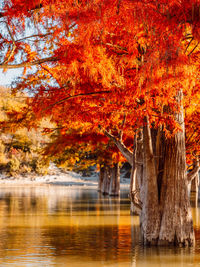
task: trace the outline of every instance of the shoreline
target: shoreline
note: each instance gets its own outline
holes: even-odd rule
[[[97,173],[91,176],[84,177],[77,173],[68,171],[64,173],[62,172],[56,172],[54,173],[41,176],[30,174],[32,175],[23,176],[21,175],[17,177],[9,177],[5,175],[1,174],[0,177],[0,187],[21,186],[42,186],[46,185],[51,186],[62,186],[74,188],[76,187],[79,188],[94,188],[94,189],[98,187],[98,177]],[[129,186],[130,180],[122,177],[120,179],[120,187],[122,188],[126,188]]]

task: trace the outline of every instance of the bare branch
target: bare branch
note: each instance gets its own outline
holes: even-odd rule
[[[42,38],[46,37],[50,35],[52,35],[52,34],[50,31],[49,33],[43,34],[36,34],[24,37],[20,39],[16,40],[16,42],[18,42],[28,39],[37,37]]]
[[[9,63],[9,61],[13,55],[16,48],[16,45],[15,40],[9,27],[7,23],[5,21],[6,27],[12,40],[13,44],[12,50],[10,52],[8,56],[4,61],[3,64],[7,64],[8,61]]]
[[[78,24],[75,22],[73,23],[68,27],[68,32],[70,30]]]
[[[119,140],[114,136],[105,130],[104,132],[106,136],[112,140],[115,144],[126,159],[132,167],[133,163],[133,153],[124,145],[122,141]]]
[[[191,182],[195,177],[198,173],[200,169],[199,162],[198,158],[195,163],[194,167],[191,172],[190,171],[187,175],[187,178],[188,182]]]
[[[141,210],[142,210],[142,202],[138,199],[137,195],[139,192],[139,190],[135,190],[129,193],[131,194],[129,196],[131,201],[134,205],[135,206]]]

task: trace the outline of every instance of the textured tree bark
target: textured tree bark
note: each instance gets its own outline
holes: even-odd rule
[[[181,131],[178,131],[174,136],[169,139],[165,140],[165,157],[164,170],[162,179],[161,190],[160,203],[161,221],[158,245],[167,245],[186,246],[190,246],[194,245],[194,238],[193,223],[190,209],[190,205],[188,191],[188,181],[186,173],[186,165],[185,142],[185,137],[184,120],[183,111],[181,110],[175,117],[181,128]],[[180,105],[181,99],[181,92],[179,92],[177,97],[177,101]]]
[[[120,172],[119,163],[115,163],[113,168],[111,168],[111,178],[109,191],[109,195],[112,196],[119,196],[120,190]]]
[[[195,161],[194,164],[193,170],[187,175],[189,179],[187,180],[193,179],[191,180],[190,189],[190,202],[191,202],[193,206],[197,207],[198,205],[199,188],[199,162]]]
[[[157,138],[157,140],[154,144],[154,150],[152,144],[152,137],[147,117],[146,125],[143,129],[144,157],[144,169],[143,182],[141,186],[140,193],[142,205],[142,210],[140,218],[141,230],[144,240],[144,244],[153,245],[153,244],[160,245],[190,246],[194,245],[194,238],[193,223],[190,208],[188,189],[188,184],[199,167],[197,166],[193,172],[188,175],[186,173],[185,133],[183,112],[182,109],[179,113],[175,114],[175,119],[182,129],[176,133],[169,139],[165,138],[162,132],[162,129],[158,130],[157,137],[154,132],[153,139]],[[177,102],[181,104],[181,91],[177,97]]]
[[[198,190],[199,186],[199,174],[197,173],[191,182],[191,192],[195,192],[196,193],[197,192],[198,193],[199,188]]]
[[[191,171],[187,174],[187,178],[188,182],[190,182],[194,179],[196,178],[197,179],[196,182],[198,185],[199,181],[199,169],[200,171],[199,160],[197,156],[196,161],[195,159],[193,163],[193,167],[192,171]]]
[[[148,118],[146,118],[146,124],[143,128],[143,137],[144,159],[144,171],[143,182],[140,191],[141,200],[142,204],[142,209],[140,217],[141,232],[143,238],[144,244],[149,245],[153,245],[157,244],[158,239],[159,235],[160,225],[160,216],[159,209],[158,194],[157,179],[155,162],[154,157],[151,137],[151,133],[149,125]]]
[[[163,182],[163,176],[165,160],[165,135],[161,126],[160,126],[157,132],[156,141],[156,149],[155,153],[156,157],[155,156],[156,170],[157,175],[158,191],[159,198],[160,200],[161,187],[162,185],[164,189],[165,187],[165,186]]]
[[[98,192],[102,192],[103,188],[103,184],[104,176],[105,168],[101,166],[100,169],[99,175],[98,186]]]
[[[185,149],[184,136],[184,132],[177,132],[175,136],[166,142],[166,156],[164,169],[162,189],[161,196],[161,209],[162,215],[160,232],[159,237],[159,245],[165,245],[190,246],[194,244],[194,238],[193,225],[192,218],[190,210],[190,206],[188,192],[188,183],[186,177]]]
[[[195,193],[196,195],[196,199],[198,200],[199,184],[199,160],[197,157],[195,161],[194,159],[193,165],[193,169],[189,174],[188,172],[187,177],[190,182],[191,179],[191,184],[190,193]]]
[[[199,170],[199,165],[195,166],[194,170],[187,174],[186,169],[185,133],[183,110],[182,109],[173,116],[181,129],[171,137],[167,139],[161,127],[157,131],[151,131],[147,116],[143,129],[142,138],[143,142],[136,142],[134,152],[132,155],[132,164],[133,168],[131,177],[130,192],[132,204],[140,210],[140,219],[141,233],[143,238],[144,244],[148,245],[183,246],[193,246],[195,242],[193,226],[193,222],[191,214],[188,190],[188,185],[195,176]],[[181,107],[182,92],[177,93],[177,104]],[[137,184],[139,185],[139,195],[138,193]],[[166,111],[170,113],[169,107]]]
[[[140,192],[139,186],[137,180],[137,173],[138,171],[136,167],[132,167],[131,171],[131,175],[130,179],[131,179],[130,183],[130,187],[129,192],[131,203],[130,209],[130,213],[133,215],[140,215],[141,213],[141,205],[140,198],[138,196]]]
[[[142,184],[143,178],[143,136],[142,131],[140,128],[136,133],[134,140],[134,141],[133,162],[131,172],[130,190],[129,191],[131,203],[131,209],[130,207],[131,214],[136,215],[140,215],[141,213],[142,206],[140,205],[142,204],[140,200],[140,189]]]
[[[102,187],[102,194],[107,195],[109,194],[110,183],[111,179],[111,168],[108,166],[105,167],[103,182]]]
[[[132,157],[133,155],[131,151],[123,144],[122,140],[117,139],[116,137],[109,133],[110,132],[105,131],[105,133],[104,131],[105,135],[113,141],[119,150],[123,155],[132,167],[132,163],[133,165]]]

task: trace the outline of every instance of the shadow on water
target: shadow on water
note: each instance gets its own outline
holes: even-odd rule
[[[100,196],[94,189],[85,189],[81,188],[77,189],[55,186],[42,186],[36,187],[0,188],[0,266],[70,266],[74,267],[79,266],[88,267],[93,266],[97,267],[102,266],[124,267],[129,266],[199,266],[200,262],[200,235],[199,208],[192,207],[197,244],[195,248],[190,249],[143,247],[140,240],[139,221],[138,216],[130,216],[129,207],[128,190],[123,190],[118,198],[104,196]]]

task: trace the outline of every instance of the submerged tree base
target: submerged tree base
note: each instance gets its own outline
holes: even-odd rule
[[[191,247],[195,246],[195,238],[191,236],[191,238],[187,238],[183,240],[179,241],[178,241],[176,236],[175,235],[174,240],[170,241],[166,239],[152,239],[151,241],[145,240],[145,242],[143,237],[143,242],[145,246],[152,246],[173,247]]]
[[[163,246],[170,247],[168,246],[183,247],[191,247],[195,245],[195,243],[194,239],[187,239],[181,242],[178,242],[176,239],[174,242],[170,242],[166,240],[159,240],[158,242],[158,246]]]

